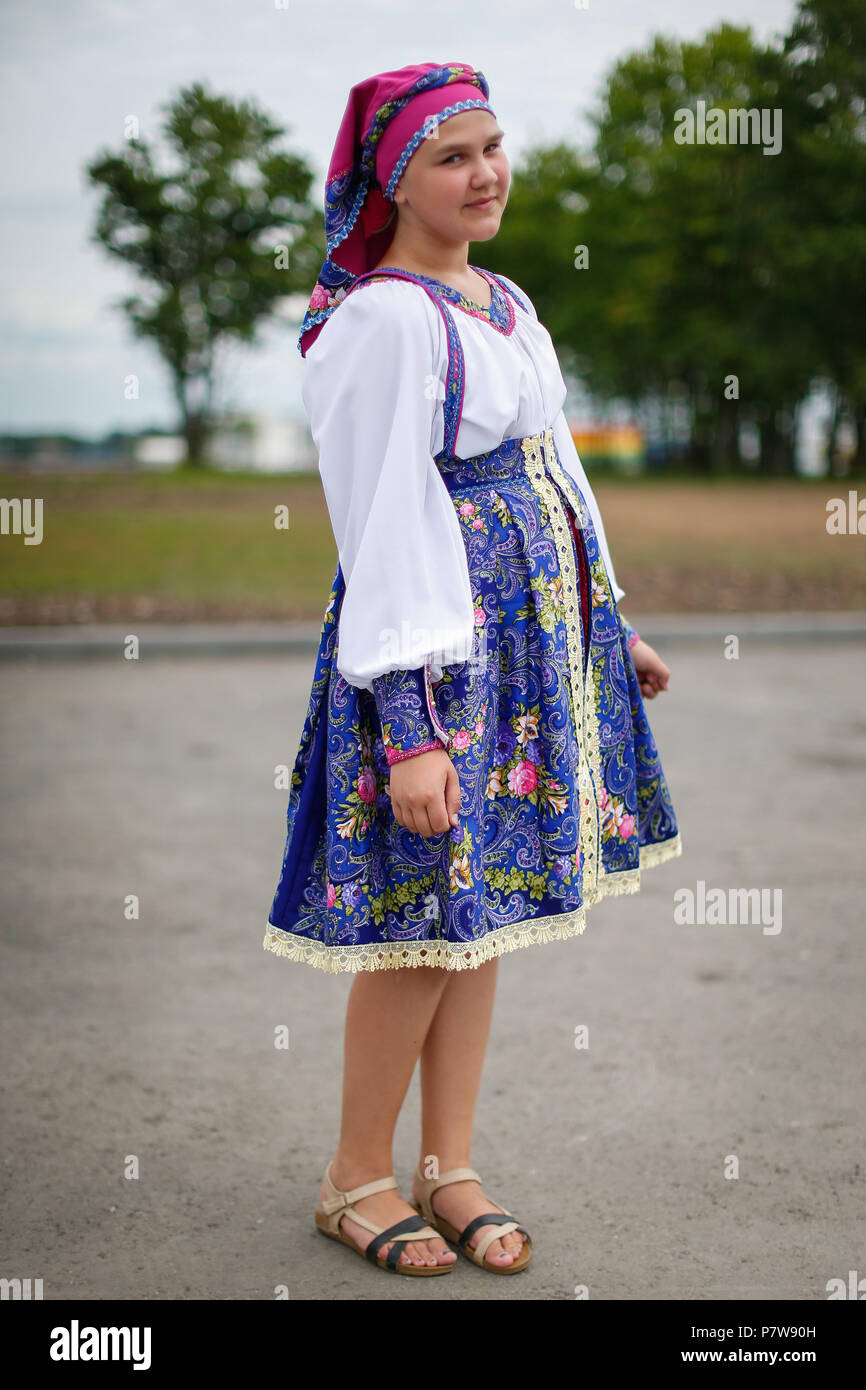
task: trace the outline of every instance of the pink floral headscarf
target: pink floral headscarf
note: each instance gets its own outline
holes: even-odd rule
[[[298,345],[303,357],[323,325],[345,295],[355,278],[379,263],[393,237],[394,223],[387,224],[393,210],[394,192],[415,149],[440,122],[461,111],[477,107],[490,111],[488,83],[482,73],[461,62],[442,65],[428,63],[377,74],[352,87],[331,159],[325,189],[324,209],[327,252],[299,334]]]

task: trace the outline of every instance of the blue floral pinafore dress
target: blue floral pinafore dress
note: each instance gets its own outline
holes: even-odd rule
[[[558,457],[552,430],[504,441],[491,451],[461,460],[454,455],[463,395],[463,357],[460,338],[438,282],[391,268],[387,271],[425,287],[443,316],[449,344],[442,451],[435,458],[460,521],[475,609],[475,645],[471,660],[442,668],[441,680],[430,681],[429,666],[418,672],[392,672],[365,690],[347,683],[337,670],[340,610],[345,587],[339,563],[324,617],[309,704],[291,778],[283,861],[263,940],[267,951],[335,973],[428,965],[460,970],[533,943],[564,939],[584,931],[586,910],[606,895],[638,892],[641,871],[682,854],[675,813],[627,643],[630,626],[618,610],[586,500]],[[390,807],[387,746],[395,746],[426,699],[431,726],[445,740],[460,783],[459,823],[449,831],[427,838],[398,824]],[[357,278],[349,292],[359,292],[381,269]],[[505,293],[518,297],[498,276],[492,277]]]

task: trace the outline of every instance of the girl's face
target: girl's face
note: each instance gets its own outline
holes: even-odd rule
[[[479,109],[471,109],[443,120],[419,145],[410,160],[394,194],[399,220],[408,229],[423,230],[446,242],[484,241],[496,236],[507,199],[510,182],[510,167],[501,143],[504,134],[492,113]]]

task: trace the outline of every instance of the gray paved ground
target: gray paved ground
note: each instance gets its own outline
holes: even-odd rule
[[[43,1278],[45,1297],[271,1299],[281,1283],[293,1299],[572,1299],[579,1284],[595,1299],[825,1298],[828,1279],[866,1272],[863,1224],[863,950],[866,644],[860,639],[809,644],[744,638],[739,661],[725,661],[719,637],[657,643],[673,672],[670,691],[648,705],[684,836],[684,857],[645,873],[641,893],[597,904],[582,938],[530,947],[503,958],[472,1157],[493,1197],[520,1214],[536,1241],[533,1267],[512,1280],[484,1274],[463,1260],[449,1277],[414,1282],[382,1273],[316,1234],[311,1219],[322,1171],[336,1144],[344,1008],[350,976],[328,976],[260,949],[284,841],[285,793],[273,790],[273,764],[294,760],[312,672],[312,655],[3,662],[2,1026],[4,1047],[3,1276]],[[702,880],[709,887],[782,889],[783,929],[767,935],[760,924],[676,925],[673,894]],[[415,1157],[419,1094],[415,1077],[396,1135],[395,1170],[405,1189]],[[289,1052],[272,1047],[277,1024],[291,1028]],[[125,920],[124,898],[139,895],[140,920]],[[578,1024],[589,1025],[590,1049],[573,1047]],[[130,1154],[141,1164],[138,1180],[123,1177]],[[739,1160],[739,1178],[725,1178],[730,1155]]]

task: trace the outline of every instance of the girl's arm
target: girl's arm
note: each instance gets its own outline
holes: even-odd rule
[[[617,581],[598,504],[580,459],[564,414],[562,410],[554,426],[554,437],[562,464],[577,484],[588,506],[617,607],[625,592]],[[655,652],[642,640],[636,630],[620,611],[619,615],[625,631],[628,646],[644,694],[654,695],[658,688],[665,688],[669,672]],[[656,676],[662,682],[660,686],[655,683]],[[635,650],[640,642],[640,650]]]
[[[577,484],[588,506],[617,607],[626,593],[617,580],[598,503],[580,459],[562,409],[552,427],[558,454],[564,467]],[[659,691],[668,689],[670,671],[652,647],[645,642],[620,611],[619,615],[626,637],[627,644],[643,696],[653,699]],[[533,319],[538,320],[537,311],[525,291],[512,280],[502,276],[512,285]]]
[[[450,749],[450,736],[438,718],[433,697],[430,667],[429,663],[422,667],[388,673],[373,680],[373,690],[382,728],[384,746],[389,766],[408,757],[435,749]]]
[[[372,691],[375,678],[429,667],[434,679],[441,675],[441,666],[471,658],[474,634],[474,612],[467,559],[458,519],[433,454],[434,424],[440,411],[445,367],[437,313],[422,288],[398,280],[361,285],[338,307],[307,354],[303,398],[319,458],[319,467],[346,588],[340,606],[337,669],[348,683]]]
[[[614,598],[618,602],[626,594],[617,581],[601,515],[600,509],[579,456],[562,409],[553,424],[553,432],[558,454],[566,471],[577,484],[587,503],[611,585]],[[538,322],[537,312],[530,298],[520,286],[508,277],[502,276],[512,286],[532,319]],[[561,389],[565,390],[565,384],[563,380]]]
[[[617,581],[598,503],[580,459],[563,410],[561,410],[553,426],[554,438],[559,456],[565,469],[577,484],[588,506],[615,600],[619,602],[626,592]]]

